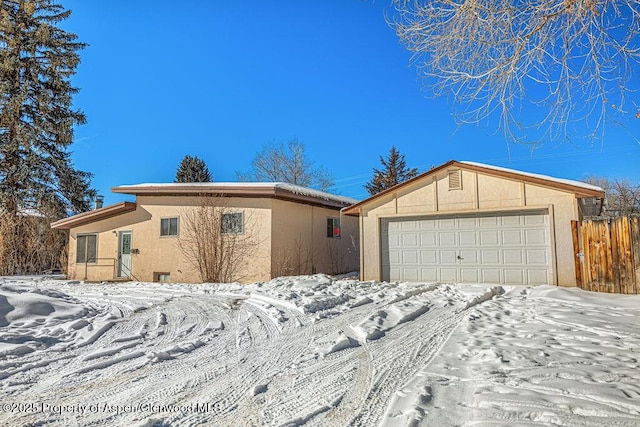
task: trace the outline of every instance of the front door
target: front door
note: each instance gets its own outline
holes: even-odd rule
[[[119,233],[119,256],[118,273],[118,277],[131,277],[131,251],[132,233],[129,231],[123,231]]]

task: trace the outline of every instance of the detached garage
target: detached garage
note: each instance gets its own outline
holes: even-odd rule
[[[571,227],[571,220],[599,214],[604,196],[603,189],[583,183],[470,162],[451,161],[346,209],[345,214],[360,216],[361,279],[366,280],[411,281],[428,282],[526,284],[554,284],[564,286],[575,286],[575,265]]]

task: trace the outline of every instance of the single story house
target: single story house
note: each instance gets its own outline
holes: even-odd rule
[[[551,284],[565,286],[576,286],[575,265],[571,221],[600,213],[605,192],[601,188],[584,183],[471,162],[462,162],[453,160],[342,210],[345,214],[359,217],[361,279],[368,280],[446,282],[472,282],[506,284]]]
[[[210,281],[212,277],[223,277],[226,281],[249,282],[264,281],[283,275],[321,273],[342,273],[358,269],[358,218],[341,216],[341,209],[354,203],[353,199],[285,183],[215,183],[127,184],[113,188],[114,193],[136,195],[135,202],[122,202],[66,218],[50,224],[53,229],[69,229],[69,248],[68,277],[72,279],[98,281],[119,279],[145,281],[188,282]],[[223,276],[214,275],[223,270]]]

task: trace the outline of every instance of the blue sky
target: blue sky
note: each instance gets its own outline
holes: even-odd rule
[[[576,180],[592,175],[640,180],[640,146],[634,137],[640,137],[640,120],[631,119],[624,128],[608,128],[604,141],[548,144],[532,152],[528,146],[508,145],[503,135],[490,125],[457,127],[446,99],[433,99],[424,91],[408,54],[384,20],[388,2],[355,0],[297,1],[133,1],[112,0],[106,1],[60,0],[73,14],[62,26],[90,45],[80,53],[82,61],[72,82],[80,89],[73,103],[87,114],[88,123],[77,128],[72,148],[75,167],[94,173],[93,185],[109,205],[128,198],[110,193],[112,186],[150,182],[173,182],[178,164],[185,154],[196,155],[206,161],[215,181],[236,181],[236,171],[248,171],[253,156],[267,141],[297,139],[305,143],[308,156],[334,174],[336,193],[361,199],[367,196],[363,186],[393,144],[406,156],[407,164],[422,171],[452,159],[473,161]]]

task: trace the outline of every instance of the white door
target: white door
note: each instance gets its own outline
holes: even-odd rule
[[[383,219],[381,224],[382,268],[384,280],[400,281],[497,283],[502,284],[552,284],[552,253],[551,249],[549,215],[546,211],[460,215],[440,217],[405,218]]]
[[[118,269],[118,277],[131,277],[131,270],[132,266],[131,261],[131,252],[132,234],[129,230],[125,232],[119,232],[119,253],[118,260],[119,258]]]

